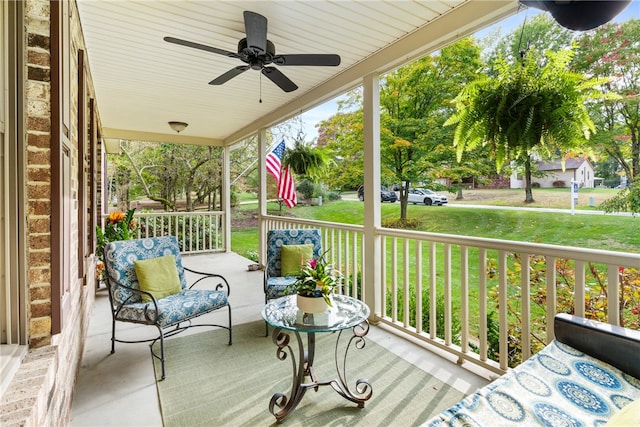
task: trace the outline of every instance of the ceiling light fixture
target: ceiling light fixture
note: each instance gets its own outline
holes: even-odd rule
[[[172,129],[178,133],[179,133],[185,129],[188,125],[188,123],[176,121],[170,121],[168,123],[171,128]]]

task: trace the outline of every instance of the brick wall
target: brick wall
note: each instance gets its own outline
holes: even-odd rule
[[[51,115],[50,22],[49,1],[25,1],[27,37],[27,71],[28,79],[26,83],[27,143],[26,147],[28,216],[27,228],[29,232],[28,251],[28,268],[30,305],[29,326],[29,346],[35,347],[51,343],[51,255],[50,245],[51,225],[50,220],[51,196]]]
[[[4,395],[0,399],[0,426],[61,426],[69,423],[74,386],[94,297],[94,286],[85,286],[79,278],[77,250],[78,244],[77,203],[72,203],[70,231],[63,238],[70,242],[70,258],[69,311],[65,313],[62,332],[52,336],[52,288],[51,225],[52,191],[51,162],[52,144],[60,144],[59,138],[52,138],[51,109],[51,71],[50,0],[24,0],[25,11],[27,79],[25,83],[26,101],[24,115],[26,145],[25,149],[27,214],[26,227],[28,231],[27,254],[27,281],[29,351]],[[75,1],[70,2],[71,65],[70,70],[71,107],[69,141],[71,149],[71,195],[78,195],[78,168],[82,167],[78,158],[77,97],[78,71],[77,67],[78,49],[85,49]],[[89,74],[87,85],[90,96],[93,92]]]

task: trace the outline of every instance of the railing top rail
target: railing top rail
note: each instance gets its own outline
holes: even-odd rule
[[[519,253],[524,253],[572,259],[588,262],[595,262],[633,268],[640,268],[640,254],[556,245],[524,242],[468,236],[462,236],[448,234],[386,228],[377,228],[376,233],[380,235],[419,240],[425,240],[456,245]],[[361,225],[349,224],[267,215],[262,219],[286,222],[293,224],[330,228],[363,232],[365,228]]]
[[[134,217],[147,217],[170,216],[174,216],[197,215],[224,215],[224,211],[178,211],[174,212],[135,212]],[[110,214],[103,214],[102,217],[104,218],[108,218]]]
[[[568,258],[588,262],[595,262],[607,264],[620,264],[625,267],[640,268],[640,254],[574,247],[546,244],[523,242],[468,236],[462,236],[418,231],[381,228],[376,230],[377,234],[410,239],[427,240],[464,246],[477,247],[494,250],[551,256],[559,258]]]
[[[197,215],[222,215],[225,213],[222,211],[179,211],[175,212],[136,212],[134,216],[142,217],[165,216],[174,216]]]
[[[303,225],[309,225],[319,227],[332,228],[351,231],[362,232],[364,231],[364,226],[360,225],[331,222],[314,220],[302,219],[288,217],[284,217],[271,215],[266,215],[261,218],[264,220],[280,221],[294,224]]]

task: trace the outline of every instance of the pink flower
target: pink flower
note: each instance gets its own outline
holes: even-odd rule
[[[316,266],[318,261],[317,258],[314,258],[309,261],[309,265],[311,269],[315,269]]]

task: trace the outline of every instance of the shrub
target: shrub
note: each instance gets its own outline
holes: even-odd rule
[[[239,197],[237,193],[237,192],[232,190],[230,193],[230,201],[231,207],[237,207],[239,204]]]
[[[340,200],[341,198],[341,196],[339,192],[333,191],[329,191],[326,196],[328,200],[333,201]]]
[[[565,181],[561,180],[557,180],[552,183],[552,186],[555,188],[565,188],[567,187]]]
[[[308,180],[304,180],[298,185],[297,190],[300,192],[303,199],[308,199],[312,198],[315,190],[315,186],[314,183]]]
[[[258,262],[259,260],[258,252],[254,250],[249,250],[242,254],[245,258],[252,260],[250,261]]]
[[[444,295],[439,292],[436,296],[436,336],[441,339],[445,339],[445,306]],[[457,345],[461,345],[461,337],[460,333],[461,329],[461,324],[460,317],[453,315],[451,318],[451,326],[452,342]],[[430,311],[429,296],[428,291],[423,291],[423,311],[422,316],[423,330],[429,331]]]
[[[388,228],[404,229],[411,230],[415,230],[420,228],[422,224],[420,220],[408,218],[406,219],[389,219],[382,222],[381,226]]]

